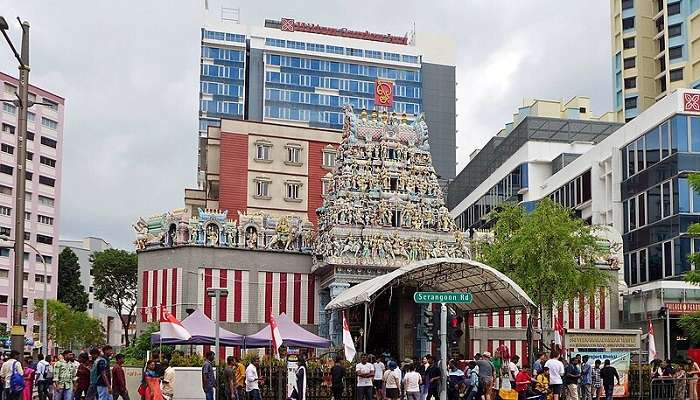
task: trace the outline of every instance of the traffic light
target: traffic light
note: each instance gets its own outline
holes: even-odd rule
[[[433,335],[435,326],[434,321],[434,314],[432,310],[430,305],[423,311],[423,321],[424,333],[425,337],[428,341],[432,341],[434,336]]]
[[[459,341],[464,334],[464,332],[462,329],[462,324],[464,321],[463,316],[458,315],[451,317],[448,328],[448,341],[451,346],[458,346]]]

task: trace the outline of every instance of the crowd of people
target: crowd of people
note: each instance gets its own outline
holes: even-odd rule
[[[35,358],[30,356],[22,357],[18,351],[12,351],[0,360],[0,383],[4,388],[0,396],[4,400],[32,400],[35,387],[39,400],[82,400],[107,400],[120,395],[126,400],[130,400],[126,389],[126,379],[122,368],[123,356],[119,362],[120,354],[116,358],[116,365],[110,368],[110,360],[114,354],[111,346],[105,346],[100,349],[93,349],[86,353],[80,353],[76,359],[75,354],[69,350],[64,351],[56,357],[39,355]]]
[[[590,362],[589,357],[577,355],[567,359],[555,351],[548,355],[540,352],[531,365],[520,365],[519,356],[496,353],[494,357],[488,352],[477,354],[469,362],[460,356],[449,361],[447,375],[447,392],[449,400],[493,400],[504,397],[504,391],[516,394],[519,400],[585,400],[612,399],[615,383],[620,384],[620,376],[609,360]],[[405,359],[400,366],[396,360],[380,356],[362,355],[355,367],[357,400],[439,400],[442,378],[440,362],[428,354],[420,360]],[[345,372],[339,357],[331,370],[331,387],[334,399],[340,399],[344,390]]]
[[[680,362],[675,365],[669,360],[664,361],[657,359],[651,362],[651,389],[653,398],[698,400],[698,381],[700,374],[700,368],[696,362],[690,359]]]

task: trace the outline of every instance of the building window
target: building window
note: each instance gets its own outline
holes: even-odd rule
[[[624,69],[628,69],[635,68],[636,64],[636,58],[634,57],[628,57],[630,58],[625,58],[623,63],[624,67]]]
[[[326,168],[333,168],[335,164],[336,155],[336,151],[324,151],[323,154],[323,167]]]
[[[633,97],[625,98],[625,109],[633,109],[637,108],[637,97],[635,96]]]
[[[668,16],[680,14],[681,10],[680,11],[680,6],[681,2],[679,1],[677,2],[668,4],[667,6]]]
[[[669,50],[669,59],[673,60],[674,59],[682,58],[683,56],[683,47],[682,45],[680,46],[670,47]]]
[[[39,194],[38,200],[40,205],[50,207],[54,207],[54,199],[52,198],[40,195]],[[11,190],[10,193],[8,194],[11,194]]]
[[[4,269],[0,269],[0,278],[5,279],[9,278],[9,270]],[[3,296],[0,296],[0,303],[3,304],[7,304],[8,298],[9,297],[5,295],[1,295]],[[9,254],[9,249],[8,252]]]
[[[41,144],[45,145],[52,148],[56,148],[57,146],[57,141],[53,139],[46,137],[42,136],[41,139]]]
[[[301,147],[297,145],[286,145],[286,163],[294,165],[301,165]]]
[[[633,37],[629,37],[631,38],[627,38],[623,39],[623,49],[631,49],[635,47],[635,38]]]
[[[11,125],[4,123],[2,123],[2,132],[3,132],[15,135],[15,127]]]
[[[47,108],[54,111],[58,111],[58,103],[44,97],[43,102]]]
[[[35,133],[30,131],[28,131],[26,137],[27,140],[29,141],[33,141],[35,137]]]
[[[287,182],[285,183],[286,189],[286,195],[285,200],[290,201],[299,201],[300,199],[299,194],[300,196],[300,189],[301,183],[299,182]]]
[[[270,143],[264,142],[258,142],[260,143],[256,143],[256,160],[261,161],[270,161],[270,150],[272,146]]]
[[[636,77],[632,77],[628,78],[625,78],[624,81],[624,85],[625,89],[629,89],[636,88]]]
[[[676,69],[670,70],[669,77],[670,75],[670,81],[673,82],[683,80],[683,68],[680,68]]]
[[[36,274],[35,277],[35,282],[38,283],[43,283],[44,281],[44,275],[38,274]],[[47,284],[51,284],[52,277],[51,276],[47,276]]]
[[[14,105],[10,103],[3,103],[3,111],[14,115],[17,111],[17,107]]]
[[[257,179],[255,180],[256,186],[256,197],[261,198],[269,198],[269,191],[270,181],[266,179]]]
[[[50,167],[55,167],[56,163],[56,160],[53,159],[45,156],[40,156],[40,163],[44,165],[46,165]]]
[[[36,237],[36,241],[39,243],[47,244],[49,245],[53,244],[53,239],[52,237],[39,234],[37,234]]]
[[[682,32],[682,23],[679,23],[674,25],[670,25],[668,28],[668,34],[669,38],[680,36],[681,36]]]
[[[329,179],[323,179],[322,182],[322,195],[325,196],[328,194],[332,184],[332,181]]]
[[[33,160],[33,155],[35,154],[31,153],[33,152],[27,151],[27,160]]]
[[[13,173],[13,167],[5,164],[0,164],[0,173],[3,173],[8,175],[12,175]]]
[[[1,151],[8,154],[14,154],[14,147],[8,144],[4,143],[3,143],[1,144],[0,145],[0,151]]]
[[[46,127],[53,130],[57,129],[58,125],[58,123],[57,122],[45,117],[42,117],[42,126]]]
[[[8,227],[0,227],[0,236],[7,236],[7,237],[11,236],[11,229]]]
[[[54,218],[39,214],[38,216],[37,214],[37,221],[40,223],[48,225],[53,225],[54,221]]]
[[[632,0],[623,0],[621,4],[622,8],[622,10],[625,10],[630,9],[634,7],[634,1]]]
[[[55,185],[55,179],[41,175],[40,175],[39,179],[39,183],[52,187],[56,186]]]
[[[6,206],[0,206],[0,215],[10,216],[11,214],[11,208]]]
[[[629,18],[624,18],[622,21],[622,26],[623,30],[634,29],[635,25],[635,22],[634,17],[627,17]]]

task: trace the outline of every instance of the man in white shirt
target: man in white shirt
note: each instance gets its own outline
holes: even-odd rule
[[[22,391],[14,393],[10,390],[11,384],[11,377],[14,371],[22,375],[23,373],[21,362],[17,361],[21,354],[17,351],[11,351],[9,359],[5,361],[0,369],[0,375],[4,380],[5,384],[4,399],[7,400],[17,400],[21,399]]]
[[[508,368],[510,376],[509,379],[511,384],[511,388],[514,389],[516,384],[516,377],[519,371],[519,369],[517,365],[519,361],[519,357],[517,355],[513,355],[509,361],[508,362]]]
[[[37,379],[37,388],[39,400],[47,400],[48,396],[48,389],[52,383],[52,368],[50,362],[52,356],[47,356],[45,360],[43,354],[38,354],[38,360],[36,373]]]
[[[420,374],[415,371],[415,367],[412,363],[407,366],[408,371],[405,375],[403,379],[404,389],[406,396],[407,400],[419,400],[420,396],[420,386],[422,383],[422,378]]]
[[[259,358],[255,357],[251,362],[246,369],[246,391],[248,395],[248,399],[253,400],[261,400],[261,397],[258,384],[259,379],[258,374],[257,368],[259,365]]]
[[[560,353],[556,350],[553,350],[550,359],[545,363],[545,367],[548,368],[549,372],[550,385],[549,386],[552,391],[553,396],[553,400],[559,400],[563,384],[563,376],[565,371],[563,363],[558,359]]]
[[[382,384],[383,386],[383,378],[385,370],[386,369],[381,356],[379,356],[373,364],[374,369],[374,373],[373,382],[375,396],[377,400],[382,400],[384,396],[383,395]]]
[[[162,393],[164,398],[168,400],[172,400],[174,396],[174,389],[175,381],[176,377],[175,370],[170,364],[169,360],[165,359],[161,364],[164,369],[165,367],[164,374],[162,380]]]
[[[357,400],[372,400],[373,379],[375,375],[375,370],[372,364],[368,363],[368,359],[366,354],[361,355],[361,363],[356,365],[357,387]]]

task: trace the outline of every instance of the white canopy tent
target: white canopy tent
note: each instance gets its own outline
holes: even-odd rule
[[[324,308],[328,311],[343,309],[372,302],[386,290],[395,286],[415,287],[417,291],[448,292],[471,292],[474,300],[469,304],[454,304],[453,309],[475,313],[482,313],[506,309],[520,308],[534,306],[533,302],[525,292],[514,282],[502,273],[484,264],[472,260],[453,258],[435,258],[416,262],[372,279],[358,284],[344,291],[334,299]]]

